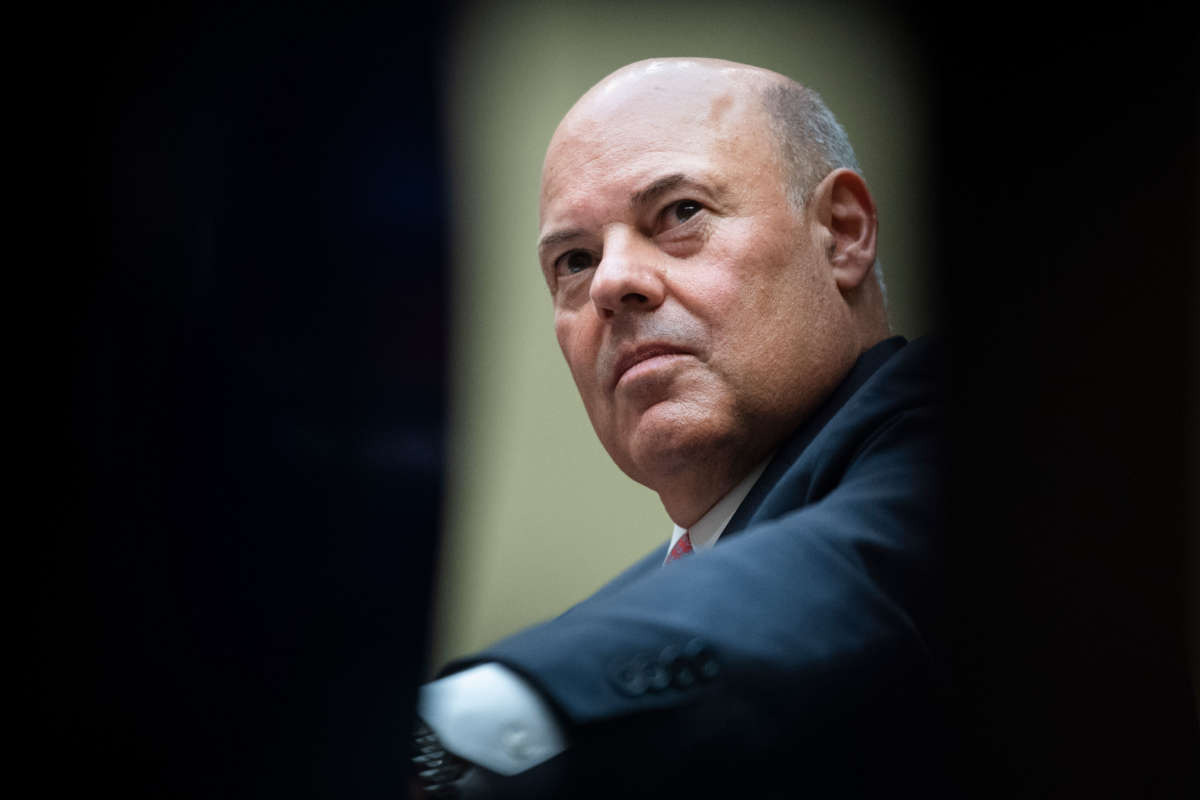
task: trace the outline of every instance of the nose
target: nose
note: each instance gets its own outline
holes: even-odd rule
[[[590,298],[602,318],[608,318],[619,312],[632,311],[650,311],[662,304],[665,296],[665,287],[654,245],[635,231],[623,228],[611,231],[605,238],[603,254],[590,283]]]

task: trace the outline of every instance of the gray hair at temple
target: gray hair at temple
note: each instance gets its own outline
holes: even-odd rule
[[[791,172],[789,196],[797,210],[802,209],[819,183],[833,169],[844,167],[862,173],[845,131],[817,92],[788,80],[773,83],[764,90],[763,101],[782,151],[784,164]]]
[[[771,123],[771,128],[781,147],[783,163],[790,174],[788,193],[789,200],[797,211],[803,209],[817,186],[832,170],[843,167],[862,173],[847,134],[818,93],[791,80],[771,83],[764,91],[763,101]],[[876,259],[874,271],[886,304],[886,294],[880,261]]]

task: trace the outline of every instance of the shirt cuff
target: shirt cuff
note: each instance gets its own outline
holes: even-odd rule
[[[502,775],[514,775],[548,760],[566,749],[565,739],[549,707],[542,697],[512,671],[497,663],[485,663],[422,686],[418,698],[418,714],[433,731],[446,749],[464,759]]]

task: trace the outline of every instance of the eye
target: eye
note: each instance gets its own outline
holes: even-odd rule
[[[690,200],[681,200],[674,203],[667,208],[665,212],[666,219],[664,220],[668,227],[686,222],[702,210],[703,206],[698,202]]]
[[[556,273],[561,274],[575,274],[594,266],[595,262],[593,255],[589,251],[576,249],[566,252],[556,260]]]

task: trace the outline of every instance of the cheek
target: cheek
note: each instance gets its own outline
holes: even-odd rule
[[[561,351],[579,391],[586,403],[590,403],[594,379],[597,353],[594,335],[589,337],[586,325],[574,314],[566,314],[558,313],[555,319],[555,333]]]
[[[687,296],[683,303],[693,315],[700,318],[714,340],[712,345],[729,344],[730,339],[753,335],[754,331],[763,321],[763,315],[769,313],[772,299],[778,290],[774,282],[768,279],[760,262],[741,253],[716,253],[703,271],[697,271],[686,287]]]
[[[787,271],[789,262],[794,258],[790,239],[753,218],[728,220],[720,235],[713,237],[709,243],[707,268],[697,274],[696,291],[701,299],[715,308],[731,309],[754,302],[773,293],[782,273]]]
[[[703,307],[716,357],[713,366],[740,390],[760,394],[782,378],[795,360],[797,348],[802,351],[810,344],[813,331],[825,318],[822,288],[812,274],[812,266],[767,238],[763,242],[765,249],[728,255],[703,286],[696,286],[696,302]]]

